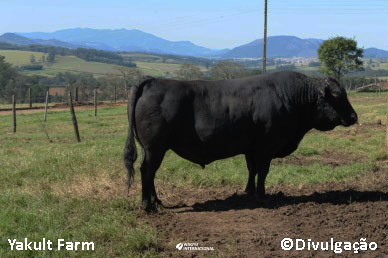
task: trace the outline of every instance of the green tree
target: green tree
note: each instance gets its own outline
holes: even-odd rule
[[[55,52],[51,51],[50,51],[46,60],[47,60],[47,62],[52,64],[53,63],[55,62],[55,58],[56,56]]]
[[[30,64],[35,64],[36,62],[36,60],[35,55],[31,55],[30,58]]]
[[[337,37],[329,39],[323,42],[318,50],[318,57],[321,64],[321,69],[324,74],[335,77],[339,82],[343,75],[350,72],[358,70],[361,68],[363,63],[360,58],[363,56],[363,49],[357,47],[357,42],[353,39],[342,37]]]
[[[128,96],[128,90],[133,86],[139,84],[139,83],[143,77],[143,76],[142,72],[138,69],[134,67],[129,67],[117,66],[115,68],[121,76],[123,84],[122,82],[121,86],[122,85],[125,92],[125,96]]]
[[[199,67],[191,64],[184,64],[182,65],[181,65],[180,69],[176,71],[177,77],[182,80],[198,80],[202,78],[203,77],[203,73],[201,71]]]
[[[18,75],[17,71],[13,68],[11,64],[7,63],[4,56],[0,56],[0,98],[4,98],[8,99],[8,94],[5,94],[6,88],[8,93],[9,92],[11,88],[11,84],[15,83],[16,78]]]
[[[223,79],[232,79],[239,78],[243,77],[247,75],[247,71],[245,67],[236,63],[228,61],[222,61],[216,65],[211,68],[211,77],[218,80]]]

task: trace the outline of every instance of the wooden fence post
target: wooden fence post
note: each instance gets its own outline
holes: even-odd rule
[[[94,89],[94,116],[97,116],[97,89]]]
[[[29,108],[32,108],[32,101],[31,88],[28,89],[29,95]]]
[[[79,102],[78,99],[78,87],[76,87],[75,90],[75,102],[78,103]]]
[[[13,125],[13,131],[11,132],[16,133],[16,102],[15,95],[12,95],[12,109]]]
[[[114,85],[114,103],[116,103],[116,97],[117,99],[116,94],[116,85]]]
[[[74,108],[73,104],[71,90],[69,93],[69,102],[70,112],[72,117],[72,121],[74,128],[74,130],[77,142],[81,142],[80,136],[78,128],[78,125],[76,117],[74,110]]]
[[[46,92],[45,106],[44,121],[45,122],[46,122],[47,116],[48,107],[49,95],[49,91]]]

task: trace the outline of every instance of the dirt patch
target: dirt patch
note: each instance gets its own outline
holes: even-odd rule
[[[166,185],[158,186],[160,197],[168,208],[155,215],[140,215],[139,219],[157,228],[165,247],[161,254],[162,257],[200,257],[212,255],[217,255],[221,257],[332,257],[336,255],[331,251],[297,250],[287,251],[282,250],[280,245],[282,238],[304,239],[307,247],[308,239],[315,241],[342,241],[359,242],[361,238],[366,238],[366,242],[375,242],[379,245],[376,251],[360,251],[361,257],[383,257],[388,254],[388,171],[382,170],[358,178],[350,182],[332,183],[306,186],[299,188],[280,186],[270,187],[267,192],[269,194],[265,199],[259,200],[236,194],[237,189],[231,188],[199,189],[189,189]],[[176,244],[185,243],[197,243],[201,246],[214,247],[215,251],[177,251]],[[341,257],[353,257],[355,252],[343,250]]]
[[[385,131],[386,126],[384,125],[386,124],[382,124],[381,120],[377,120],[376,122],[370,123],[364,123],[355,125],[344,131],[331,131],[327,133],[329,137],[345,138],[360,137],[371,137],[374,132],[379,131]]]
[[[344,166],[352,164],[356,162],[361,162],[367,160],[367,157],[365,157],[351,153],[336,152],[330,151],[325,151],[317,155],[307,155],[309,156],[301,155],[292,155],[279,159],[273,160],[272,164],[290,164],[303,166],[312,164],[317,163],[334,168],[340,166]]]

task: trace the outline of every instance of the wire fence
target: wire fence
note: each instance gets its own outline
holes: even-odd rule
[[[27,91],[27,93],[12,94],[12,95],[8,97],[4,97],[0,98],[0,110],[6,108],[11,108],[13,101],[13,96],[15,98],[15,102],[16,106],[20,108],[35,107],[45,105],[46,101],[46,94],[48,94],[48,104],[57,103],[69,103],[69,92],[71,92],[72,96],[74,102],[78,104],[93,103],[94,101],[99,102],[104,102],[113,103],[127,101],[128,97],[129,91],[121,92],[114,90],[110,92],[106,92],[102,93],[97,89],[91,93],[80,92],[76,89],[74,90],[67,90],[59,94],[57,93],[53,94],[49,91],[44,94],[36,95],[31,91]]]

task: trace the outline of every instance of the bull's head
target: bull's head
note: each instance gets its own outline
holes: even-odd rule
[[[334,129],[336,126],[341,125],[347,127],[356,123],[358,119],[356,113],[353,108],[349,102],[345,89],[341,87],[337,80],[330,78],[325,80],[323,84],[319,86],[318,91],[318,95],[315,112],[314,111],[313,126],[314,128],[320,130],[325,131]]]

